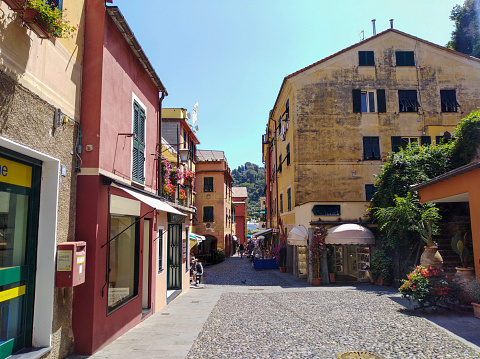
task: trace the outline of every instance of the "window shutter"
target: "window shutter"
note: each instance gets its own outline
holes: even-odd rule
[[[353,102],[353,112],[356,113],[361,113],[361,90],[359,89],[354,89],[352,90]]]
[[[145,113],[144,109],[140,107],[138,103],[134,101],[133,112],[133,132],[135,136],[133,138],[132,166],[132,180],[139,182],[144,182],[145,144],[144,145],[145,133]]]
[[[405,65],[408,66],[415,66],[414,56],[414,52],[412,51],[409,51],[405,52]]]
[[[392,152],[399,152],[402,147],[402,140],[401,136],[393,136],[391,137],[392,147]]]
[[[381,113],[385,113],[386,111],[386,103],[385,90],[383,89],[377,89],[377,100],[378,112]]]
[[[431,143],[431,137],[429,136],[421,136],[421,145],[430,145]]]

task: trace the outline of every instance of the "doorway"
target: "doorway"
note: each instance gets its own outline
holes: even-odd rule
[[[182,224],[168,224],[168,228],[167,233],[168,234],[167,241],[167,290],[176,290],[181,289],[181,268],[182,264],[181,257],[182,253],[181,238],[181,232]]]
[[[149,291],[150,275],[150,241],[151,237],[150,226],[150,219],[146,219],[144,220],[143,252],[143,264],[142,287],[142,314],[144,315],[151,311]]]

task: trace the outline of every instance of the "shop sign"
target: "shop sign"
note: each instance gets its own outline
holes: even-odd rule
[[[23,295],[25,294],[26,290],[26,286],[24,285],[22,286],[13,288],[6,290],[0,292],[0,302],[7,301]]]
[[[32,167],[0,157],[0,182],[29,188],[31,187],[32,175]]]

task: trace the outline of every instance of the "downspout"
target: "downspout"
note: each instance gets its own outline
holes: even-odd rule
[[[158,147],[159,145],[158,154],[157,179],[157,195],[161,197],[162,191],[162,161],[161,163],[162,144],[161,130],[162,122],[162,103],[164,99],[168,94],[167,93],[165,89],[163,92],[162,90],[162,95],[159,100],[158,105],[158,117],[157,121],[158,125]]]

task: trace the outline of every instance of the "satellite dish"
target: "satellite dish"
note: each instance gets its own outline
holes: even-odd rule
[[[195,128],[196,131],[200,130],[199,129],[198,125],[196,125]]]
[[[187,112],[187,118],[190,119],[191,119],[191,116],[190,112]]]

